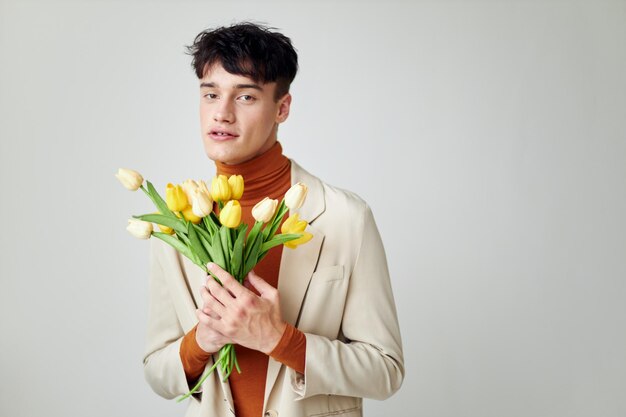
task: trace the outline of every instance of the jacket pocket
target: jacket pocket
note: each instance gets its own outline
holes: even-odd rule
[[[313,274],[311,279],[311,283],[316,282],[330,282],[339,280],[343,280],[344,276],[344,265],[334,265],[330,266],[319,267]]]
[[[338,337],[345,304],[345,299],[349,280],[343,276],[345,270],[343,265],[328,266],[320,267],[312,274],[311,279],[303,300],[298,322],[298,328],[303,331],[334,339]]]
[[[360,406],[356,406],[351,408],[332,411],[322,413],[314,414],[309,415],[309,417],[322,417],[329,416],[352,417],[362,417],[362,410]]]

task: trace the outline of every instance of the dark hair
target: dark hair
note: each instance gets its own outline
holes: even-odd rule
[[[194,56],[191,65],[200,80],[213,64],[220,63],[228,73],[242,75],[260,83],[277,82],[274,100],[277,100],[289,91],[290,85],[298,71],[297,54],[289,38],[278,32],[273,32],[269,29],[277,29],[249,22],[242,22],[226,27],[220,27],[203,31],[197,35],[192,45],[186,47],[188,54]]]

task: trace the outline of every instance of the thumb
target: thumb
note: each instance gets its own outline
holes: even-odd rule
[[[258,291],[261,296],[269,291],[275,290],[274,288],[259,276],[253,271],[250,271],[247,276],[247,282],[250,286]]]

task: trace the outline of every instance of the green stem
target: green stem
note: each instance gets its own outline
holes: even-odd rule
[[[182,396],[177,399],[177,403],[178,403],[188,398],[198,390],[198,389],[206,379],[208,376],[212,374],[216,367],[220,362],[218,359],[211,367],[208,371],[194,386],[188,393]]]

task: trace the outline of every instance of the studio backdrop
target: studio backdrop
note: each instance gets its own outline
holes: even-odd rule
[[[0,416],[34,416],[183,416],[186,406],[157,397],[144,381],[142,361],[148,305],[148,245],[125,232],[127,217],[154,210],[145,196],[126,192],[113,176],[119,167],[136,169],[163,191],[167,182],[181,182],[188,178],[211,179],[215,170],[201,144],[198,111],[199,89],[185,49],[202,29],[247,20],[268,24],[290,37],[299,53],[300,70],[292,86],[291,115],[278,131],[285,154],[330,184],[356,192],[370,204],[385,245],[403,338],[406,374],[401,390],[387,401],[365,401],[365,416],[486,417],[616,417],[626,415],[626,217],[626,5],[624,1],[395,1],[366,2],[294,1],[55,1],[0,0],[0,163],[2,199],[0,206]]]

